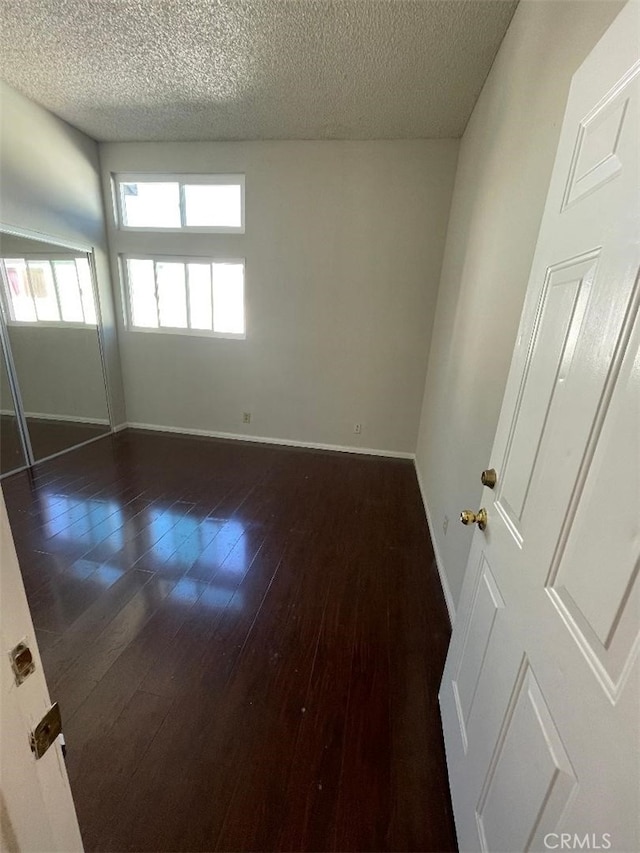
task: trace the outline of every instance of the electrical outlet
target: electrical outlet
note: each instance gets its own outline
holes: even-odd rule
[[[249,412],[243,412],[242,418],[242,422],[245,424],[249,424],[251,421],[251,413]]]
[[[362,430],[362,425],[359,423],[355,423],[357,424],[354,424],[353,432],[356,434],[361,434]]]
[[[445,515],[442,527],[443,527],[443,532],[445,536],[446,536],[448,528],[449,520],[448,516]]]

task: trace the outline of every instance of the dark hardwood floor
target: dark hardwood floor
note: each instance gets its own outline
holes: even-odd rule
[[[52,698],[60,702],[68,751],[67,762],[85,846],[89,851],[447,851],[456,849],[437,698],[450,631],[412,462],[407,461],[127,431],[7,478],[2,484]]]

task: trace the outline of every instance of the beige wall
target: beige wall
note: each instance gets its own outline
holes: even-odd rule
[[[94,248],[99,296],[105,335],[106,364],[113,415],[116,425],[126,419],[118,347],[115,312],[108,261],[99,170],[98,148],[95,142],[0,81],[0,222],[2,226],[38,233],[51,239]]]
[[[114,265],[118,253],[188,254],[246,258],[247,340],[231,340],[126,331],[119,336],[129,422],[400,452],[414,453],[429,341],[459,143],[451,140],[360,142],[284,142],[151,144],[104,144],[100,148],[105,192],[110,193],[109,175],[118,171],[246,173],[246,235],[139,234],[109,229]],[[253,413],[250,426],[240,423],[244,410]],[[354,423],[362,423],[362,435],[353,434]]]
[[[571,77],[624,4],[615,2],[521,0],[462,139],[433,332],[417,449],[417,464],[433,525],[434,541],[454,604],[459,598],[472,532],[457,522],[463,508],[478,509],[482,491],[479,475],[488,462],[552,167]],[[445,516],[450,520],[446,536],[442,528]]]

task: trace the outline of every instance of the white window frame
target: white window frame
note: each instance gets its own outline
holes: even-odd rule
[[[226,339],[245,340],[247,336],[246,289],[246,265],[245,258],[235,257],[180,255],[167,255],[131,252],[119,254],[119,261],[122,297],[122,302],[124,309],[126,331],[132,333],[144,333],[178,335]],[[132,321],[133,313],[131,301],[131,291],[128,274],[128,260],[148,260],[156,262],[163,262],[204,264],[224,263],[242,265],[243,271],[243,306],[244,332],[240,333],[224,332],[217,332],[213,330],[158,326],[159,327],[147,327],[135,326]],[[189,321],[189,310],[188,287],[187,283],[187,321]],[[216,316],[212,303],[212,317]]]
[[[20,327],[88,329],[97,329],[99,324],[98,315],[99,308],[93,278],[93,271],[90,258],[87,253],[56,252],[52,253],[15,253],[0,259],[0,275],[2,279],[1,298],[2,309],[6,325]],[[92,282],[91,293],[94,305],[95,322],[66,321],[62,319],[62,313],[58,291],[58,284],[54,266],[51,264],[54,288],[61,320],[15,320],[13,308],[9,295],[9,282],[6,275],[4,261],[14,259],[42,262],[67,261],[82,259],[87,261]],[[31,291],[31,280],[27,267],[27,275]],[[81,298],[81,306],[85,317],[84,305]]]
[[[226,233],[245,234],[245,174],[198,174],[176,173],[112,173],[112,180],[115,223],[119,230],[138,232],[189,233]],[[124,225],[124,216],[121,183],[164,183],[179,183],[179,196],[181,227],[141,226]],[[184,185],[241,185],[241,226],[190,226],[186,224],[185,194]]]

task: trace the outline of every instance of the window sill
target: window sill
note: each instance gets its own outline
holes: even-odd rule
[[[80,330],[97,329],[97,323],[91,323],[72,322],[58,321],[25,321],[7,320],[5,324],[9,327],[25,328],[76,329]]]
[[[246,234],[244,226],[185,226],[181,227],[143,226],[128,226],[120,224],[116,226],[119,231],[126,232],[151,233],[180,233],[185,234],[190,233],[213,234],[238,234],[242,235]]]
[[[178,328],[154,328],[129,326],[125,328],[125,332],[130,333],[155,334],[166,335],[177,335],[185,337],[211,338],[237,340],[246,340],[246,332],[242,333],[231,333],[217,332],[206,330],[202,330]]]

